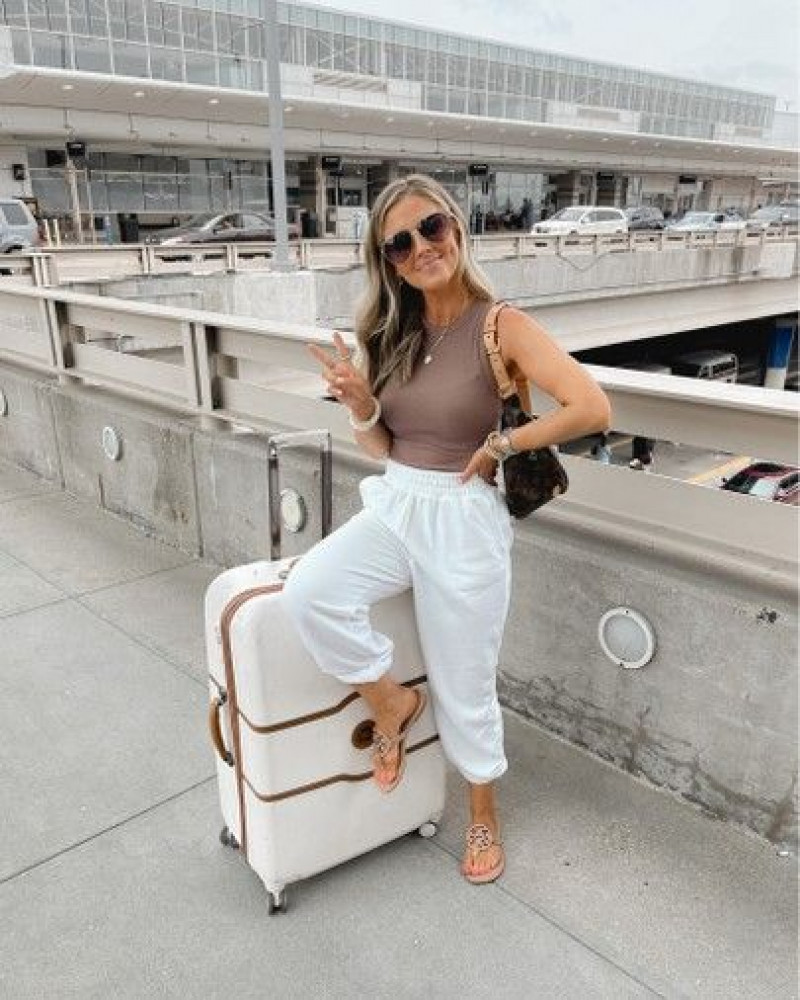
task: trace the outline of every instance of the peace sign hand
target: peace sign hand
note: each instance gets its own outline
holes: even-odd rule
[[[332,354],[317,345],[309,345],[309,351],[322,366],[322,373],[328,384],[332,395],[349,408],[356,420],[367,420],[375,412],[375,402],[368,381],[350,362],[351,353],[339,332],[334,332],[333,337],[336,353]]]

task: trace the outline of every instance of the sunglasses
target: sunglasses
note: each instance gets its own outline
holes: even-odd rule
[[[443,212],[435,212],[419,221],[413,230],[402,230],[395,234],[393,238],[382,245],[382,252],[385,258],[393,265],[403,264],[408,260],[412,252],[414,244],[414,231],[418,232],[421,237],[427,242],[437,244],[443,242],[451,232],[452,224],[452,217]]]

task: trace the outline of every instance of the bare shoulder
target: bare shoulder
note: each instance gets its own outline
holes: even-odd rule
[[[507,306],[498,315],[498,337],[502,356],[510,370],[523,371],[535,356],[560,350],[543,326],[531,315],[513,306]]]

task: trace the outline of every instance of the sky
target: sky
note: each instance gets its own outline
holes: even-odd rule
[[[800,5],[794,0],[557,0],[406,0],[393,4],[380,0],[311,0],[315,5],[390,19],[584,58],[624,64],[678,76],[766,93],[779,98],[777,110],[799,111],[798,64],[800,60]]]

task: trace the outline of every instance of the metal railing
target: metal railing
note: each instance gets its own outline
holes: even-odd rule
[[[0,288],[0,358],[62,381],[144,399],[212,425],[247,425],[257,429],[327,427],[337,449],[351,454],[355,451],[345,409],[324,397],[325,385],[305,345],[331,343],[333,331],[66,292],[6,285]],[[627,469],[564,456],[573,482],[568,496],[548,516],[566,518],[591,514],[591,524],[639,535],[651,546],[665,544],[740,574],[744,557],[755,574],[793,587],[797,571],[798,509],[656,476],[642,476]],[[799,403],[796,395],[780,391],[600,368],[592,370],[611,398],[616,430],[789,463],[797,461]],[[540,410],[552,404],[540,398]]]
[[[130,277],[188,273],[201,274],[256,271],[270,269],[274,246],[273,242],[242,242],[222,244],[188,244],[180,245],[134,244],[85,246],[64,246],[6,255],[0,261],[0,269],[39,287],[49,287],[80,280],[108,280]],[[800,231],[796,225],[756,231],[750,230],[708,232],[638,231],[629,233],[588,236],[573,235],[505,234],[471,237],[473,249],[478,260],[485,261],[542,256],[604,255],[611,253],[629,253],[726,248],[758,248],[769,244],[800,241]],[[362,259],[361,245],[357,241],[325,238],[291,241],[289,249],[291,263],[300,268],[327,268],[360,266]]]

